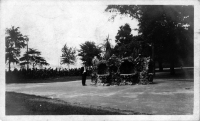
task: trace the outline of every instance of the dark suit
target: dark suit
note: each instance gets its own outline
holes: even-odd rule
[[[84,72],[84,67],[81,67],[81,71],[82,79],[82,84],[83,86],[87,84],[85,84],[86,82],[87,71]],[[85,68],[85,70],[86,70],[86,69]]]

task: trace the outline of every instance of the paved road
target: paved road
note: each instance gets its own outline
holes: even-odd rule
[[[10,84],[6,85],[6,91],[11,91],[21,93],[37,95],[51,98],[55,98],[61,100],[72,103],[78,103],[85,106],[91,106],[89,105],[96,106],[107,107],[124,110],[131,110],[137,112],[150,114],[163,115],[185,115],[193,113],[193,104],[194,94],[193,89],[194,85],[193,79],[155,79],[155,84],[147,85],[132,85],[120,86],[94,86],[90,85],[90,80],[86,81],[88,85],[86,86],[82,86],[80,81],[66,82],[44,83],[19,84]]]

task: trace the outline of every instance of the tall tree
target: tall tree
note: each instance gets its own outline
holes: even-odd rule
[[[81,61],[82,59],[83,64],[86,64],[86,66],[91,66],[92,64],[92,60],[94,57],[95,56],[100,57],[100,53],[102,52],[100,47],[96,46],[94,42],[86,41],[86,42],[80,45],[80,48],[78,56],[81,56]]]
[[[147,5],[142,6],[132,5],[110,5],[106,8],[106,12],[107,11],[113,12],[118,11],[119,14],[124,15],[128,15],[133,18],[136,18],[139,22],[139,31],[143,36],[146,42],[152,45],[153,51],[155,48],[155,55],[158,60],[167,60],[171,64],[170,68],[171,72],[171,74],[174,74],[174,67],[177,60],[185,58],[192,57],[193,53],[194,52],[188,52],[188,50],[193,50],[193,28],[194,10],[193,6],[177,6]]]
[[[19,32],[19,27],[16,27],[16,29],[13,25],[11,28],[7,28],[6,30],[5,45],[5,49],[6,53],[5,58],[5,62],[8,63],[9,67],[9,72],[11,67],[10,68],[12,61],[13,63],[17,63],[19,62],[18,58],[20,55],[20,49],[25,47],[26,46],[26,42],[28,39],[28,37],[21,34],[20,30]]]
[[[115,48],[117,53],[116,54],[122,57],[133,56],[134,53],[138,53],[140,44],[139,43],[138,41],[142,40],[139,37],[135,36],[132,35],[131,32],[132,31],[129,24],[125,24],[125,25],[120,27],[120,31],[119,29],[118,32],[115,38],[116,38],[116,46]]]
[[[49,65],[46,60],[42,57],[40,56],[41,54],[41,52],[35,49],[31,48],[29,48],[29,50],[25,52],[25,54],[20,59],[21,62],[20,63],[21,66],[32,64],[32,67],[35,68],[35,66],[40,65],[41,66],[45,65]]]
[[[103,55],[104,53],[103,58],[107,60],[108,59],[110,58],[113,52],[113,49],[109,40],[111,40],[109,38],[109,34],[108,36],[105,40],[105,44],[104,42],[102,47],[103,49]]]
[[[68,69],[70,64],[74,64],[76,60],[76,54],[75,56],[76,52],[75,48],[69,47],[65,44],[61,51],[62,51],[61,62],[61,64],[67,64],[68,65]]]

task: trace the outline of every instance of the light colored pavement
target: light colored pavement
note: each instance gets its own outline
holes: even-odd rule
[[[90,80],[86,80],[87,86],[82,86],[80,81],[65,82],[45,83],[16,84],[6,84],[6,91],[10,91],[15,92],[35,95],[57,99],[72,103],[78,103],[81,105],[108,107],[123,110],[129,110],[137,112],[150,114],[161,115],[182,115],[193,114],[193,106],[194,94],[193,89],[194,85],[193,79],[154,79],[155,84],[145,85],[137,85],[115,86],[94,86],[90,85]]]

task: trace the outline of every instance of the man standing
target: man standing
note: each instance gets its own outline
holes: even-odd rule
[[[86,82],[86,78],[87,74],[86,70],[86,66],[84,65],[85,66],[81,67],[82,80],[82,85],[85,86],[87,85],[85,84]]]

